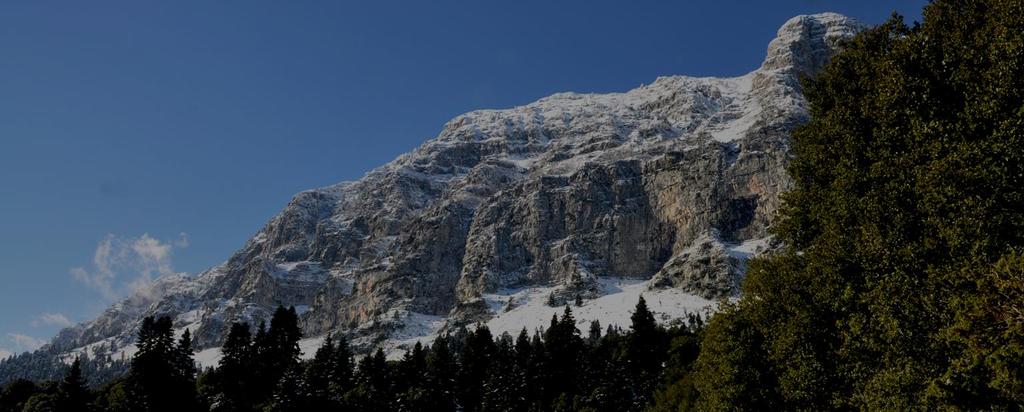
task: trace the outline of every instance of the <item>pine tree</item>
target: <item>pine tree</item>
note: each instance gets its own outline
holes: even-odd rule
[[[176,346],[172,355],[174,364],[175,384],[176,391],[182,407],[189,409],[199,409],[199,397],[197,392],[196,379],[197,370],[194,358],[194,351],[192,345],[192,338],[189,329],[185,329]]]
[[[595,319],[591,323],[589,329],[587,341],[588,345],[594,346],[598,344],[601,338],[602,329],[599,321]]]
[[[457,367],[454,355],[450,349],[449,342],[451,338],[447,336],[439,336],[433,343],[427,356],[427,382],[425,386],[426,393],[424,403],[428,406],[428,410],[449,411],[456,409],[456,373]]]
[[[396,407],[398,411],[414,411],[425,410],[431,406],[427,404],[427,393],[426,384],[427,367],[426,352],[418,341],[412,349],[408,351],[399,363],[396,376],[394,380],[395,392],[397,394]]]
[[[553,397],[544,400],[552,403],[556,397],[564,394],[569,403],[578,393],[579,376],[580,365],[584,351],[583,341],[576,326],[576,322],[570,307],[566,305],[560,320],[555,316],[552,320],[551,325],[545,333],[544,340],[544,346],[547,352],[546,357],[545,373],[548,380],[544,390],[546,394]]]
[[[641,295],[631,317],[631,330],[626,348],[626,360],[628,364],[628,370],[634,392],[633,409],[640,409],[648,403],[657,385],[667,345],[667,337],[655,320],[653,313],[648,309],[645,299]]]
[[[267,412],[300,412],[319,409],[312,409],[308,403],[308,399],[305,395],[308,390],[302,377],[297,370],[297,366],[289,369],[282,374],[270,400],[268,406],[263,409]]]
[[[253,387],[255,371],[253,342],[249,324],[245,323],[232,323],[228,335],[222,348],[222,356],[219,362],[219,368],[215,371],[214,384],[216,386],[217,398],[213,404],[215,411],[239,411],[252,410],[254,403],[250,394]]]
[[[293,306],[287,309],[280,305],[272,315],[269,330],[262,322],[254,340],[254,354],[256,369],[254,378],[256,393],[249,395],[254,398],[257,405],[265,403],[279,385],[281,379],[284,374],[298,367],[299,363],[300,349],[298,344],[302,336],[301,330],[298,325],[298,316]]]
[[[146,411],[172,411],[195,409],[194,384],[191,388],[192,393],[181,393],[189,382],[193,382],[194,376],[185,376],[181,368],[184,355],[174,341],[172,320],[168,317],[164,316],[155,320],[151,317],[145,318],[141,325],[137,342],[138,352],[134,355],[128,380],[131,388],[131,395]],[[191,352],[187,356],[191,362]]]
[[[332,405],[331,398],[331,387],[332,375],[334,372],[336,348],[330,335],[328,335],[322,344],[317,350],[313,358],[307,366],[304,379],[308,393],[309,408],[315,410],[327,410],[341,405]]]
[[[340,402],[345,393],[352,389],[354,372],[353,355],[349,347],[348,342],[343,336],[339,336],[331,361],[332,370],[330,376],[330,390],[333,394],[334,402]]]
[[[492,363],[486,379],[483,383],[481,406],[481,411],[518,411],[527,409],[525,365],[520,365],[517,361],[517,355],[514,342],[510,335],[504,333],[496,341]]]
[[[457,384],[459,405],[465,410],[470,412],[480,410],[483,398],[482,383],[486,380],[495,350],[494,339],[486,325],[480,324],[475,330],[469,334],[467,341],[459,357],[459,371]]]
[[[81,363],[79,358],[76,358],[61,381],[59,386],[57,400],[58,409],[64,411],[86,411],[91,409],[90,400],[91,396],[85,380],[82,375]]]

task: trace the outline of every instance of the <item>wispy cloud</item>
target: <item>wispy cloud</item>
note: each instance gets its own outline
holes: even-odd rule
[[[45,340],[18,333],[8,333],[7,336],[8,341],[14,344],[15,349],[21,351],[33,351],[43,346],[46,342]]]
[[[64,315],[60,313],[42,313],[32,321],[32,326],[36,327],[43,326],[48,326],[67,327],[73,325],[74,323]]]
[[[164,241],[151,237],[147,232],[136,238],[124,238],[109,234],[99,242],[93,255],[92,268],[76,267],[70,269],[70,273],[75,279],[98,292],[107,300],[115,300],[126,294],[145,290],[156,277],[173,274],[172,257],[174,250],[188,247],[189,241],[186,233],[182,232],[177,240]]]

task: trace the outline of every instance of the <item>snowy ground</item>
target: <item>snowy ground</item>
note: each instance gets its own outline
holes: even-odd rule
[[[693,313],[705,316],[713,310],[717,303],[674,289],[648,290],[648,281],[636,279],[599,277],[598,281],[603,289],[603,295],[598,298],[584,301],[582,307],[571,306],[580,331],[587,331],[591,321],[598,320],[604,328],[613,324],[627,329],[630,324],[630,317],[641,294],[658,321],[666,323]],[[514,337],[524,328],[531,332],[548,327],[553,315],[562,316],[564,306],[552,307],[547,305],[548,297],[558,287],[533,287],[503,290],[483,296],[495,317],[486,323],[494,336],[507,332]],[[436,334],[444,325],[444,318],[411,313],[406,328],[399,332],[397,339],[389,340],[385,345],[385,350],[392,359],[400,357],[405,351],[417,342],[428,345],[436,338]]]
[[[598,281],[603,289],[603,295],[597,298],[584,301],[582,306],[571,306],[580,332],[588,330],[591,321],[598,320],[604,329],[609,325],[617,325],[624,328],[629,328],[631,315],[640,295],[644,296],[648,306],[659,322],[666,323],[693,313],[705,316],[713,310],[717,303],[674,289],[648,290],[648,281],[636,279],[599,277]],[[495,316],[486,324],[495,336],[508,332],[515,337],[524,327],[530,332],[546,328],[554,315],[562,316],[564,306],[552,307],[547,305],[548,297],[557,287],[533,287],[529,288],[507,289],[483,296]],[[445,317],[406,312],[400,315],[405,327],[394,332],[391,338],[382,346],[390,359],[398,359],[417,342],[427,345],[431,344],[445,324]],[[203,368],[216,366],[221,356],[221,348],[210,348],[197,353],[195,359]],[[324,336],[303,339],[300,344],[303,359],[309,359],[323,342]]]
[[[648,290],[648,283],[642,279],[597,278],[605,293],[599,298],[584,301],[581,307],[572,306],[573,314],[581,331],[587,330],[591,321],[598,320],[603,326],[616,325],[626,328],[630,325],[630,316],[641,295],[643,295],[649,308],[660,322],[666,322],[683,317],[692,313],[704,314],[714,308],[715,302],[674,289]],[[496,316],[487,323],[493,335],[499,335],[505,332],[516,336],[524,327],[531,332],[549,325],[553,315],[561,315],[565,307],[551,307],[546,304],[547,298],[556,288],[552,287],[502,291],[484,296]]]

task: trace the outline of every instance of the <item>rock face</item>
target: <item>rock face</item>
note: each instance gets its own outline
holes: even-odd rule
[[[263,321],[279,303],[300,308],[304,330],[310,337],[334,331],[351,334],[367,346],[388,337],[390,325],[409,313],[447,317],[451,322],[481,320],[491,314],[481,307],[482,295],[499,289],[542,285],[589,297],[601,292],[595,284],[597,277],[649,278],[656,287],[673,287],[711,299],[734,294],[753,244],[763,246],[767,229],[790,182],[783,168],[787,161],[789,132],[808,117],[798,79],[818,71],[841,42],[863,28],[853,20],[832,13],[791,18],[778,32],[761,67],[745,76],[730,78],[665,77],[628,92],[602,95],[561,93],[518,108],[469,112],[448,122],[438,137],[355,181],[300,193],[226,262],[196,276],[178,276],[161,279],[150,293],[132,297],[108,310],[98,319],[63,331],[47,349],[59,352],[86,347],[122,348],[131,343],[138,320],[145,315],[173,314],[177,328],[191,328],[200,348],[219,346],[231,321]]]

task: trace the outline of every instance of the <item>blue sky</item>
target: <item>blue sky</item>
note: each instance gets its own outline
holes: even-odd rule
[[[757,68],[776,29],[793,15],[834,10],[873,24],[885,20],[893,10],[916,20],[925,1],[658,1],[374,2],[308,1],[50,2],[11,0],[0,4],[0,240],[0,353],[32,349],[63,326],[92,318],[142,280],[171,272],[196,273],[225,259],[298,191],[352,179],[435,136],[447,119],[472,109],[518,106],[559,91],[596,92],[624,91],[668,74],[735,76]]]

